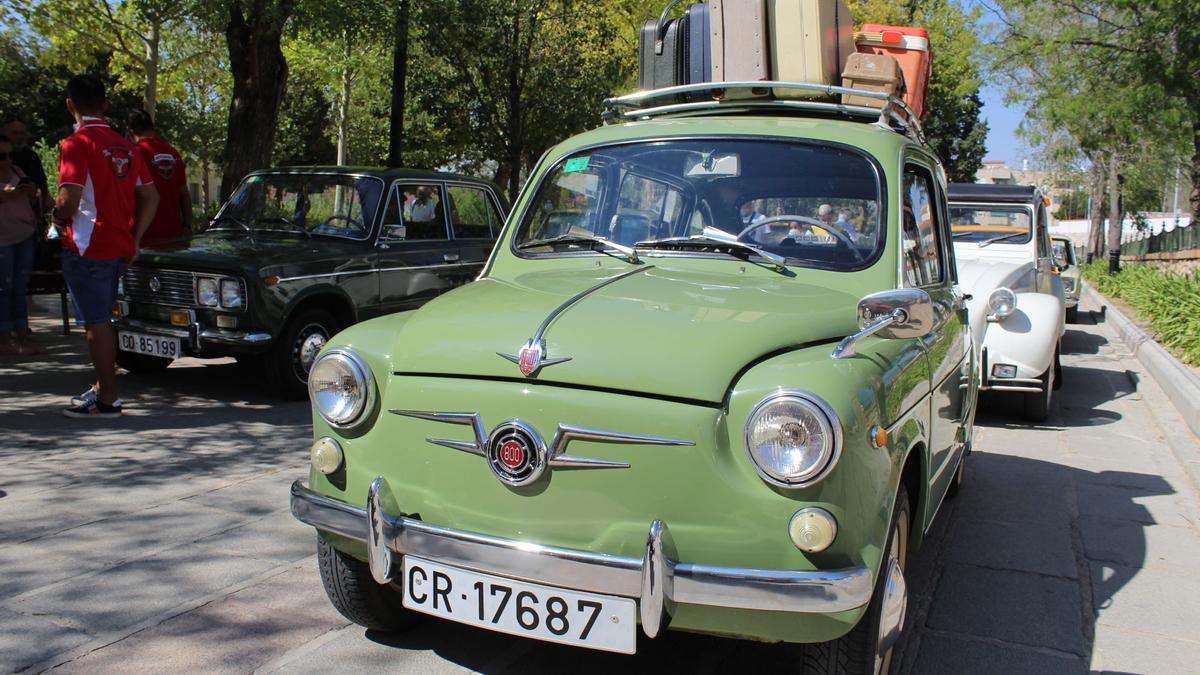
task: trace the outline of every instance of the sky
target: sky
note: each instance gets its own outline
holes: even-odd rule
[[[1014,168],[1020,168],[1022,161],[1027,155],[1027,149],[1016,135],[1016,130],[1024,116],[1024,109],[1007,106],[1004,102],[1004,88],[1000,86],[985,86],[981,95],[984,105],[982,113],[989,125],[989,132],[986,145],[987,150],[985,158],[991,160],[1003,160]],[[986,25],[995,20],[994,4],[981,0],[961,0],[966,8],[979,7],[984,11],[981,21],[987,31]],[[985,83],[988,78],[985,73]]]

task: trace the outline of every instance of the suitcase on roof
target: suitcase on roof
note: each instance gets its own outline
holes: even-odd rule
[[[765,0],[711,0],[709,4],[710,20],[712,81],[760,81],[769,79],[768,28]],[[734,98],[760,95],[749,89],[727,92],[727,97]]]
[[[924,116],[926,92],[931,74],[931,55],[928,31],[920,28],[868,24],[863,26],[861,32],[855,34],[857,51],[874,54],[885,54],[895,57],[903,71],[906,85],[905,102],[918,119]]]
[[[710,8],[708,4],[703,2],[689,5],[684,19],[687,23],[688,29],[687,51],[688,71],[687,84],[712,82],[712,54],[710,42],[711,36],[710,15]]]
[[[838,85],[847,60],[855,51],[852,16],[843,0],[768,0],[767,8],[770,25],[770,67],[773,79],[784,81],[810,83],[822,85]],[[829,98],[826,94],[793,89],[777,89],[774,93],[777,98]]]
[[[688,75],[686,61],[687,52],[683,49],[687,41],[686,19],[676,20],[666,19],[669,12],[681,0],[673,0],[666,7],[658,19],[647,20],[643,23],[639,36],[639,68],[638,87],[642,90],[657,89],[685,83]]]
[[[853,53],[849,56],[842,77],[842,87],[885,93],[891,95],[903,95],[905,82],[903,72],[899,63],[894,57],[884,54]],[[866,106],[876,108],[882,108],[887,104],[884,100],[853,94],[842,94],[841,101],[844,105]]]

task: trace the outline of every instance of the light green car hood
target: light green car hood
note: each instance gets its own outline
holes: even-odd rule
[[[762,357],[810,343],[834,341],[856,330],[857,296],[752,267],[750,272],[737,272],[738,266],[726,262],[727,273],[698,269],[685,261],[649,260],[653,267],[614,282],[582,298],[552,321],[545,333],[546,359],[569,357],[570,361],[546,366],[534,374],[534,380],[705,402],[720,403],[740,372]],[[517,365],[497,353],[516,355],[549,315],[572,296],[632,268],[601,268],[582,264],[576,269],[548,269],[519,274],[512,278],[488,277],[437,298],[409,317],[395,338],[392,363],[397,373],[524,379]]]

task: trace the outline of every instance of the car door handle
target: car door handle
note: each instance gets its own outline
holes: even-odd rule
[[[443,256],[443,260],[448,263],[452,263],[459,262],[461,256],[457,253],[445,253]]]

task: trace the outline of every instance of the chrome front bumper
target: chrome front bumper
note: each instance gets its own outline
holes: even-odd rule
[[[667,524],[657,519],[650,526],[642,559],[547,546],[439,527],[409,517],[386,514],[382,508],[388,489],[385,479],[378,478],[370,485],[367,510],[313,492],[297,480],[291,487],[291,512],[298,520],[321,530],[366,543],[371,573],[380,584],[390,581],[400,572],[402,555],[408,554],[486,573],[569,589],[638,599],[642,630],[650,637],[657,637],[677,603],[738,609],[808,613],[832,613],[856,609],[870,602],[874,576],[867,566],[829,571],[768,570],[724,567],[679,562]]]
[[[185,327],[171,326],[134,319],[122,318],[114,320],[113,324],[119,330],[126,330],[167,337],[175,337],[181,339],[191,352],[201,353],[206,345],[212,345],[242,347],[265,347],[272,339],[271,334],[259,332],[244,332],[207,328],[201,328],[199,324],[194,322]]]

